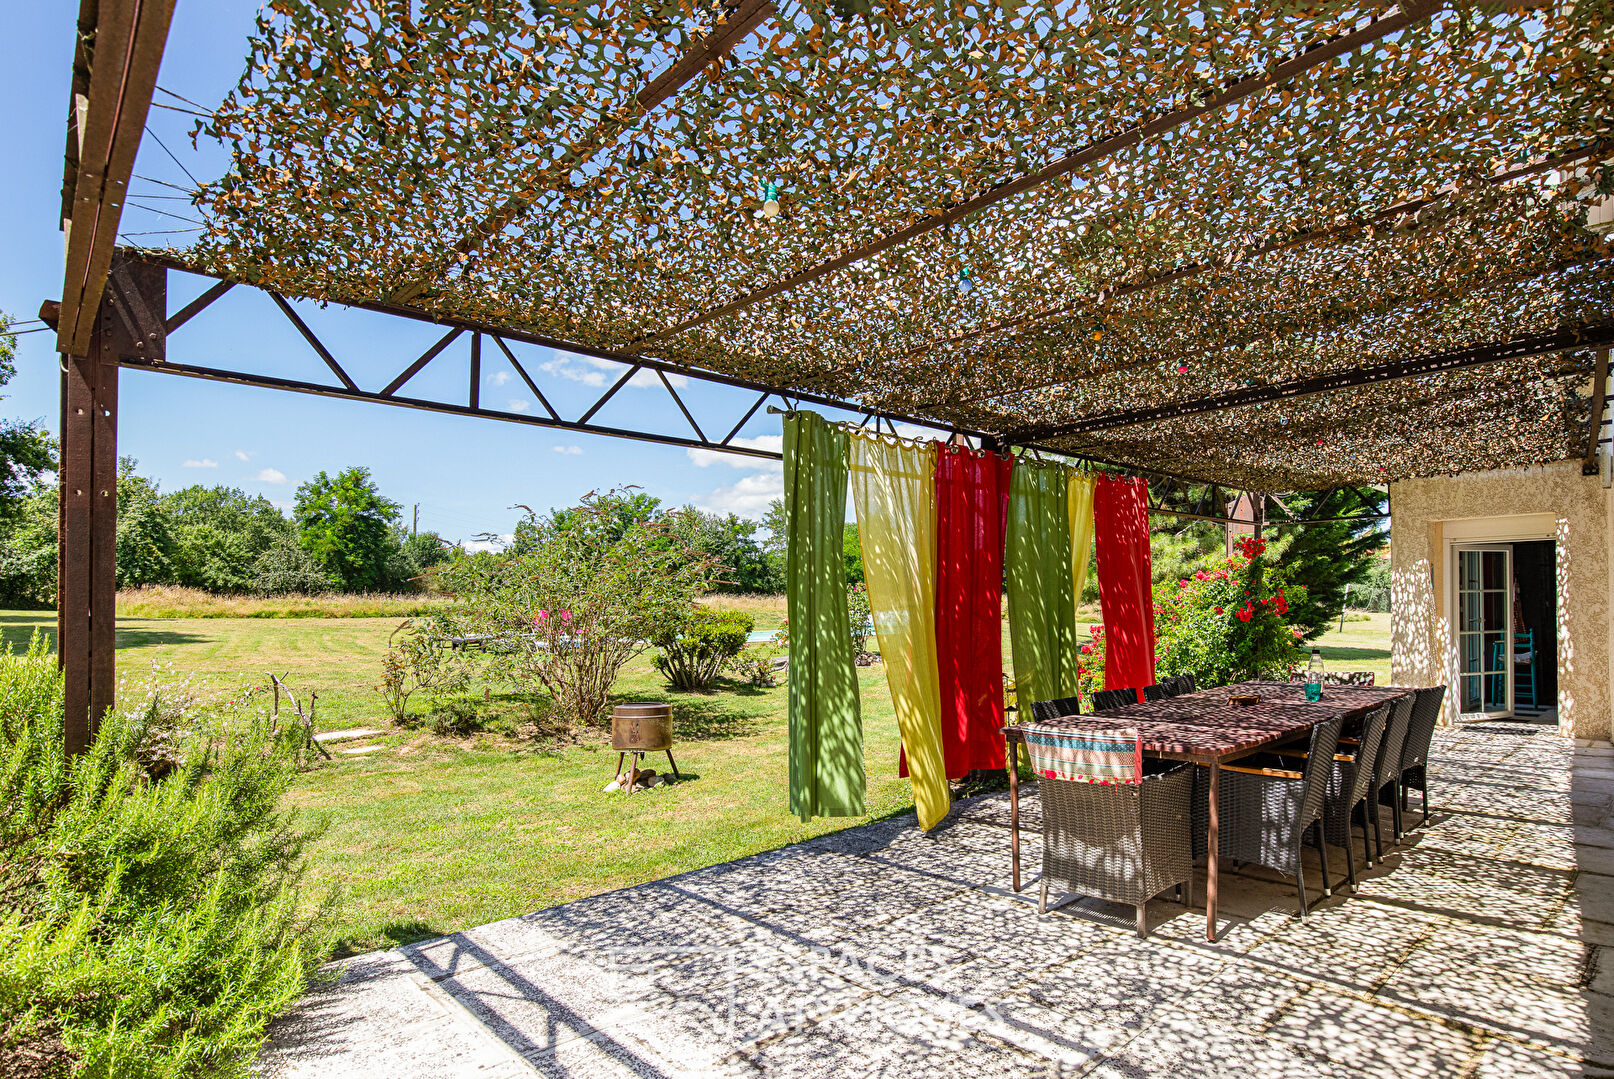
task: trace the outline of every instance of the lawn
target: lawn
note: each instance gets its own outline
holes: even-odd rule
[[[302,691],[317,690],[319,727],[328,730],[364,725],[383,730],[379,737],[333,746],[337,759],[307,771],[289,797],[297,807],[330,822],[313,855],[310,894],[338,889],[342,897],[336,929],[342,951],[354,951],[420,939],[761,851],[912,807],[909,785],[896,777],[897,740],[894,717],[881,666],[861,668],[869,816],[801,823],[788,813],[786,691],[729,684],[713,695],[670,693],[646,656],[632,663],[616,689],[622,700],[651,696],[674,703],[679,767],[692,781],[623,797],[601,792],[617,761],[600,732],[560,747],[491,733],[453,738],[393,726],[383,714],[375,688],[380,655],[397,618],[188,618],[119,618],[118,638],[120,678],[186,680],[204,691],[233,692],[244,686],[264,687],[271,669]],[[1331,669],[1369,669],[1388,680],[1388,615],[1372,615],[1322,639],[1323,654]],[[13,646],[24,645],[35,628],[54,629],[51,612],[0,612],[0,631]],[[749,610],[760,629],[777,627],[783,600],[739,597],[718,604]],[[383,747],[362,757],[339,752],[358,744]]]

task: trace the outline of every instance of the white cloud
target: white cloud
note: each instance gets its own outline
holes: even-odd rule
[[[539,365],[541,371],[595,388],[603,388],[620,378],[625,369],[623,364],[598,357],[560,356]],[[633,388],[656,388],[661,386],[661,380],[654,370],[640,369],[630,378],[627,385]],[[668,380],[674,388],[682,389],[690,384],[686,376],[668,373]]]
[[[600,388],[606,386],[606,375],[602,370],[577,362],[569,357],[558,357],[540,364],[539,370],[555,376],[579,382],[588,386]]]
[[[200,459],[188,459],[183,462],[182,467],[189,468],[218,468],[218,462],[205,457]]]
[[[505,371],[498,371],[492,375],[490,382],[495,386],[502,386],[506,384],[510,381],[511,377],[510,373]]]
[[[507,403],[509,410],[515,412],[525,412],[529,407],[529,403],[523,399],[510,398]]]
[[[251,453],[239,449],[234,452],[235,457],[241,461],[245,462],[250,460],[252,456],[255,456],[255,452]]]
[[[567,445],[565,446],[557,446],[553,447],[554,452],[565,455],[579,455],[583,453],[581,447],[574,445]]]
[[[739,516],[757,520],[762,520],[772,500],[783,498],[784,488],[782,470],[773,470],[745,476],[732,485],[724,486],[694,500],[698,508],[719,513],[733,513]]]
[[[505,534],[491,540],[481,539],[465,541],[461,546],[468,552],[496,552],[501,550],[509,544],[513,538],[513,534]]]
[[[264,468],[252,478],[257,481],[272,484],[283,484],[287,482],[287,478],[284,473],[272,468]]]
[[[728,453],[717,451],[691,448],[686,451],[689,459],[695,465],[702,468],[717,464],[740,468],[768,470],[782,472],[782,462],[760,459],[746,455]],[[767,434],[754,437],[736,437],[730,444],[741,447],[764,450],[777,453],[782,451],[782,435]]]

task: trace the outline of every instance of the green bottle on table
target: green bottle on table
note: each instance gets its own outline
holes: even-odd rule
[[[1306,699],[1310,702],[1315,702],[1321,700],[1324,677],[1324,665],[1318,648],[1314,647],[1311,652],[1304,685]]]

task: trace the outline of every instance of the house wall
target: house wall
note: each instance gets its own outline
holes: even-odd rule
[[[1577,738],[1609,740],[1614,693],[1610,661],[1614,637],[1609,611],[1614,594],[1614,503],[1598,476],[1583,477],[1579,460],[1539,467],[1407,480],[1390,485],[1392,606],[1392,681],[1397,685],[1420,686],[1455,683],[1457,661],[1448,618],[1450,559],[1451,543],[1552,538],[1557,551],[1558,685],[1560,731]],[[1446,722],[1457,718],[1455,692],[1446,696]]]

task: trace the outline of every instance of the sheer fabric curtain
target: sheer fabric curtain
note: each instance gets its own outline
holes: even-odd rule
[[[1105,688],[1141,688],[1155,682],[1155,640],[1146,481],[1138,478],[1105,476],[1099,479],[1095,495],[1097,563],[1106,640]]]
[[[1068,474],[1067,491],[1067,508],[1071,541],[1071,567],[1074,602],[1079,606],[1085,586],[1094,531],[1094,501],[1096,478],[1093,474],[1073,471]]]
[[[891,692],[921,828],[929,830],[946,818],[950,802],[940,727],[940,708],[936,637],[936,520],[934,444],[914,445],[868,435],[851,437],[851,481],[871,613]]]
[[[788,678],[790,810],[804,821],[816,816],[855,816],[864,814],[866,786],[859,695],[846,608],[846,579],[842,548],[849,466],[847,433],[811,413],[794,413],[784,420],[785,511],[787,535],[787,611],[790,633]]]
[[[1002,592],[1006,498],[1013,460],[946,444],[939,449],[936,476],[937,514],[937,646],[940,680],[942,742],[948,777],[961,778],[973,769],[997,769],[1005,766],[1005,745],[1000,731],[1004,722],[1002,639]]]
[[[1030,702],[1076,695],[1078,640],[1076,631],[1068,470],[1062,467],[1035,464],[1022,458],[1017,461],[1010,482],[1006,568],[1013,666],[1018,704],[1029,713]]]

